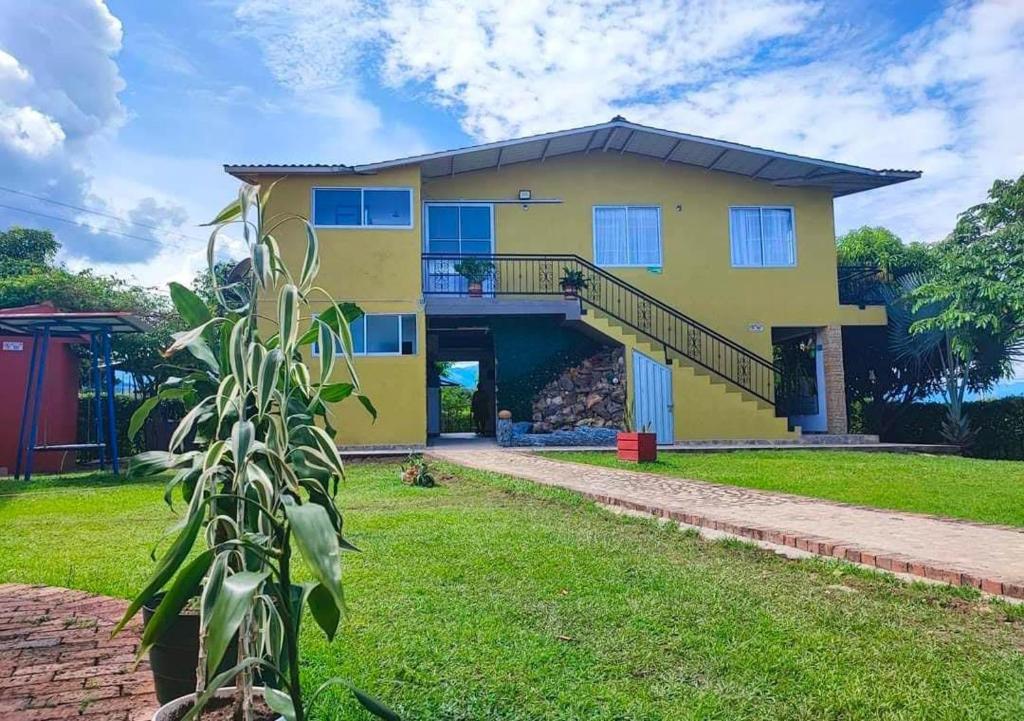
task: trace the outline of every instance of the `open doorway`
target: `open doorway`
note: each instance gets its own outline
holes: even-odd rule
[[[822,433],[827,429],[827,419],[825,411],[824,384],[824,368],[821,333],[821,329],[812,327],[772,328],[773,354],[773,363],[782,370],[781,379],[776,388],[776,415],[787,416],[791,426],[800,426],[803,432]]]
[[[460,318],[432,319],[428,326],[427,390],[428,404],[428,437],[434,440],[488,438],[495,436],[496,422],[496,396],[494,347],[489,328],[473,320]]]
[[[480,420],[479,361],[440,361],[438,365],[440,400],[440,424],[439,431],[441,435],[456,433],[478,433],[480,429]]]

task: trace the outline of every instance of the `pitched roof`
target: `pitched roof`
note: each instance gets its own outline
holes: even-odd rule
[[[224,165],[225,172],[244,180],[252,180],[264,175],[303,174],[363,174],[400,166],[419,165],[423,178],[433,178],[578,153],[629,153],[653,158],[666,163],[678,163],[716,171],[732,173],[786,187],[825,187],[836,197],[919,178],[922,172],[913,170],[873,169],[797,155],[641,125],[617,116],[607,123],[426,154],[359,165]]]

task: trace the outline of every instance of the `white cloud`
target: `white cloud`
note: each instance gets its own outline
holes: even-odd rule
[[[377,80],[405,92],[413,92],[456,114],[467,134],[484,141],[603,121],[620,112],[640,122],[852,163],[924,170],[924,180],[837,201],[837,225],[840,230],[864,223],[889,224],[909,240],[936,240],[950,230],[957,212],[980,199],[994,178],[1018,175],[1024,168],[1024,137],[1019,128],[1024,105],[1024,3],[1007,0],[955,4],[906,37],[891,37],[877,14],[809,0],[727,0],[713,4],[679,0],[650,0],[638,3],[609,0],[386,0],[369,11],[356,1],[247,0],[238,12],[265,40],[268,64],[280,80],[301,88],[335,88],[352,98],[363,82]]]
[[[31,157],[38,157],[50,154],[64,142],[65,135],[60,125],[51,118],[31,107],[10,108],[0,104],[0,145],[4,145],[14,152],[19,152]]]
[[[74,206],[84,207],[115,215],[121,209],[130,221],[145,217],[155,228],[170,228],[182,223],[182,212],[176,204],[150,198],[136,198],[141,203],[124,206],[94,192],[91,171],[92,153],[101,142],[114,136],[127,116],[118,96],[125,86],[114,59],[122,45],[122,26],[102,0],[68,0],[45,2],[38,0],[7,0],[0,16],[0,186]],[[51,227],[63,245],[65,256],[89,263],[97,261],[131,262],[154,256],[159,250],[159,231],[3,192],[0,201],[28,212],[0,208],[0,228],[15,224]],[[32,213],[56,215],[89,227],[42,219]],[[117,234],[138,235],[142,240]]]

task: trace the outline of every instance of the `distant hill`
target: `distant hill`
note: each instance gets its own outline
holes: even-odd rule
[[[479,373],[479,366],[475,363],[457,363],[445,373],[445,378],[466,388],[475,389],[478,383]]]
[[[969,401],[986,400],[991,400],[1015,396],[1024,396],[1024,380],[1014,380],[996,385],[993,389],[983,394],[968,392],[965,398]],[[942,394],[936,394],[922,400],[926,402],[943,402]]]

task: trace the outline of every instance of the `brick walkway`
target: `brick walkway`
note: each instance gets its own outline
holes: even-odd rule
[[[0,585],[0,717],[6,721],[64,721],[71,719],[94,721],[149,721],[157,706],[148,664],[144,662],[135,670],[134,663],[141,623],[137,619],[113,640],[109,634],[128,604],[124,601],[67,589],[13,584]]]
[[[527,453],[496,450],[431,449],[432,456],[477,469],[492,471],[576,491],[599,502],[708,528],[893,571],[911,574],[958,585],[972,585],[988,592],[1024,599],[1024,534],[1021,530],[894,511],[879,510],[801,497],[637,472],[552,460]]]

